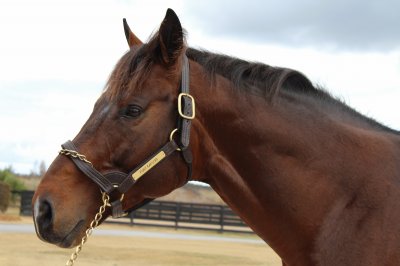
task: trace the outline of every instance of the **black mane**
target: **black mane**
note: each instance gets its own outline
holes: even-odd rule
[[[301,73],[295,70],[284,68],[270,66],[265,64],[247,61],[233,57],[189,48],[186,53],[188,57],[202,65],[206,70],[211,78],[218,74],[230,80],[237,89],[258,94],[263,96],[267,99],[272,100],[277,93],[282,89],[294,90],[305,93],[310,93],[325,97],[327,93],[321,90],[316,89],[308,79]]]
[[[188,48],[186,53],[188,58],[197,62],[202,65],[209,75],[210,79],[213,80],[216,74],[220,75],[231,81],[233,85],[237,90],[262,96],[271,101],[278,95],[280,91],[288,91],[294,93],[310,96],[324,103],[334,107],[337,111],[344,112],[375,129],[386,131],[391,133],[400,134],[400,132],[387,127],[372,119],[361,114],[347,105],[341,100],[334,97],[321,87],[315,87],[308,78],[298,71],[286,68],[275,67],[256,62],[250,62],[237,58],[219,54],[212,53],[207,51]]]

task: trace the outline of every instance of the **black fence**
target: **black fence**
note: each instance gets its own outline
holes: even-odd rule
[[[192,229],[215,230],[222,232],[230,231],[233,232],[240,232],[253,233],[246,224],[228,207],[223,205],[203,204],[175,202],[168,201],[154,200],[143,206],[139,209],[130,213],[128,216],[115,220],[106,220],[110,222],[130,223],[132,225],[146,225],[168,227]],[[32,215],[31,203],[34,191],[14,191],[13,194],[19,194],[21,199],[20,210],[20,215]]]
[[[29,191],[25,190],[27,191],[12,191],[12,194],[15,196],[20,196],[20,215],[29,216],[33,215],[32,214],[32,209],[31,204],[34,193],[34,191]]]
[[[224,231],[245,232],[252,232],[248,227],[229,207],[221,205],[201,204],[164,201],[158,201],[156,200],[149,203],[137,210],[129,214],[131,224],[145,224],[178,228],[199,229]],[[156,223],[149,223],[148,221],[156,221]]]

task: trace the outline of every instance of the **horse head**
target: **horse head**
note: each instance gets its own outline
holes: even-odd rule
[[[97,101],[89,118],[72,142],[67,142],[60,153],[52,163],[37,189],[33,199],[34,217],[36,232],[42,240],[64,247],[76,246],[89,226],[102,202],[101,192],[106,191],[121,210],[128,210],[140,205],[147,200],[163,196],[186,183],[190,171],[187,166],[191,161],[190,154],[186,153],[186,160],[182,159],[183,150],[187,150],[190,130],[190,121],[194,115],[194,106],[188,111],[180,105],[177,109],[178,97],[180,103],[194,105],[194,101],[188,93],[179,93],[180,86],[188,81],[182,81],[181,75],[183,68],[189,64],[185,55],[186,49],[182,27],[176,14],[169,9],[158,31],[147,43],[143,43],[133,33],[124,19],[125,32],[130,49],[118,62],[110,77],[105,90]],[[90,177],[85,171],[91,172],[94,176],[99,175],[100,181]],[[182,136],[181,127],[186,126],[186,135]],[[111,212],[107,210],[102,220]],[[189,112],[187,117],[181,112]],[[156,165],[155,170],[147,171]]]

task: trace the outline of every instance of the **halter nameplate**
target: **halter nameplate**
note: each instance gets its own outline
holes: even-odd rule
[[[134,180],[136,181],[147,172],[152,168],[158,164],[160,162],[166,157],[166,154],[162,151],[161,151],[156,155],[148,162],[141,167],[131,175]]]

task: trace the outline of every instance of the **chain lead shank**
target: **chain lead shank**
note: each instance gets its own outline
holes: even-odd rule
[[[87,159],[85,155],[81,154],[76,151],[67,149],[61,149],[59,152],[60,155],[70,156],[74,158],[78,158],[80,160],[93,166],[91,162],[88,160]]]
[[[90,224],[88,229],[86,231],[84,236],[82,237],[81,242],[76,248],[74,252],[71,255],[70,259],[66,262],[65,266],[70,266],[74,265],[75,260],[77,259],[78,255],[82,249],[83,246],[87,241],[89,237],[92,233],[94,228],[97,227],[101,219],[106,208],[109,204],[109,200],[110,200],[109,196],[104,192],[102,192],[102,199],[103,203],[100,207],[93,220]]]

